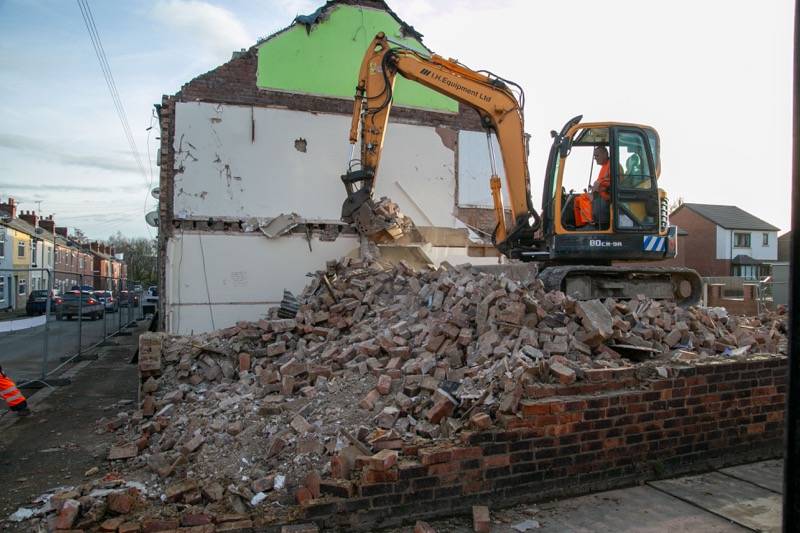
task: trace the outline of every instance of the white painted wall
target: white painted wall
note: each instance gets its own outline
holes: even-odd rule
[[[350,120],[347,116],[194,102],[177,104],[174,146],[176,174],[174,192],[175,218],[242,217],[271,217],[282,213],[295,212],[307,218],[338,219],[345,191],[340,179],[350,154],[348,138]],[[377,196],[389,196],[420,225],[458,227],[453,215],[455,188],[455,152],[444,145],[435,128],[403,124],[391,124],[388,129],[376,190]],[[298,151],[294,144],[297,139],[305,139],[307,152]]]
[[[477,207],[492,208],[493,204],[489,182],[491,175],[491,167],[486,132],[462,131],[458,133],[458,205],[462,207]],[[496,137],[492,135],[492,141],[496,170],[502,181],[502,189],[504,206],[510,205],[505,179],[505,173],[499,145]]]
[[[729,260],[739,255],[747,255],[757,260],[770,261],[776,261],[778,253],[777,238],[777,231],[769,231],[769,242],[768,246],[762,246],[763,231],[754,231],[730,230],[716,225],[716,258]],[[732,239],[734,233],[750,233],[750,240],[751,246],[748,248],[731,247]]]
[[[264,317],[268,308],[279,304],[284,289],[299,293],[309,281],[305,274],[324,268],[326,261],[346,255],[359,246],[356,236],[341,236],[334,242],[321,242],[313,237],[310,252],[304,236],[288,236],[270,240],[260,233],[177,232],[167,243],[166,280],[166,329],[171,333],[184,334],[228,327],[240,320],[256,320]]]

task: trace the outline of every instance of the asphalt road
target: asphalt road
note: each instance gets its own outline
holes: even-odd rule
[[[5,372],[17,382],[40,377],[44,346],[44,337],[45,325],[20,331],[0,334],[0,364]],[[79,323],[77,319],[58,321],[51,315],[48,326],[48,372],[61,364],[62,358],[74,355],[78,352]],[[103,340],[105,335],[111,335],[119,329],[120,313],[107,313],[104,320],[94,320],[84,317],[80,325],[80,345],[84,349]],[[142,318],[141,309],[132,309],[129,316],[127,308],[121,308],[122,325],[125,325],[129,317]]]

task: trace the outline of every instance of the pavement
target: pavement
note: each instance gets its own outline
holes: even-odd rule
[[[40,378],[42,364],[44,325],[20,331],[0,334],[0,364],[8,375],[17,382]],[[50,371],[62,363],[62,359],[76,354],[78,350],[79,324],[78,319],[58,321],[51,315],[48,322],[49,338],[47,371]],[[103,340],[105,335],[110,335],[118,330],[120,322],[124,325],[131,316],[141,317],[141,309],[132,309],[129,316],[127,308],[122,308],[120,312],[106,313],[104,320],[92,320],[85,318],[81,321],[80,328],[81,349],[85,349]]]
[[[777,533],[781,531],[781,514],[783,483],[783,460],[770,460],[736,466],[698,475],[650,482],[643,485],[561,500],[492,511],[491,533],[516,533],[522,531],[533,533],[657,533],[661,532],[676,533],[737,533],[758,531]],[[474,532],[471,516],[428,521],[438,532],[469,533]],[[411,533],[413,527],[389,530],[384,533]]]
[[[5,488],[0,493],[0,520],[4,519],[18,508],[49,489],[60,486],[81,484],[85,479],[84,472],[97,465],[103,473],[109,470],[106,458],[114,434],[97,433],[97,422],[100,418],[112,416],[122,410],[130,409],[137,396],[138,379],[137,366],[129,362],[136,349],[139,334],[147,330],[148,321],[140,321],[132,335],[114,339],[119,345],[95,348],[98,360],[80,362],[64,374],[71,379],[71,385],[38,391],[28,398],[34,415],[24,418],[18,418],[0,406],[0,484]],[[5,524],[0,522],[0,529],[11,531],[28,531],[30,526],[25,524]]]

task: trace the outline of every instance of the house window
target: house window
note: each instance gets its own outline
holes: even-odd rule
[[[0,259],[4,258],[5,254],[5,234],[0,234]]]
[[[22,258],[23,257],[25,256],[25,245],[24,241],[20,240],[19,242],[18,240],[18,257]]]
[[[58,251],[58,247],[55,247],[54,252],[54,263],[58,263],[59,259]]]
[[[37,267],[37,241],[33,240],[31,244],[31,266],[33,267]]]
[[[762,246],[769,246],[769,233],[765,232],[763,233],[762,234]]]
[[[5,300],[5,278],[1,276],[0,277],[0,302],[6,301]]]
[[[84,257],[81,255],[79,258],[79,268],[82,269],[84,268]]]
[[[25,279],[19,279],[18,282],[18,294],[21,295],[25,295],[27,292],[27,283]]]
[[[48,252],[47,257],[47,261],[49,265],[53,265],[53,248],[48,248],[47,251]]]
[[[751,237],[750,233],[734,233],[734,246],[738,248],[751,248]]]

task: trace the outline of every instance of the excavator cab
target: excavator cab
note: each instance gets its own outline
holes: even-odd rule
[[[565,125],[560,133],[553,132],[554,140],[549,159],[543,199],[543,230],[550,243],[550,259],[593,259],[599,264],[622,260],[651,260],[675,257],[675,229],[670,230],[667,218],[667,200],[665,192],[657,187],[660,170],[659,136],[652,127],[625,123],[580,123],[581,117],[576,117]]]

